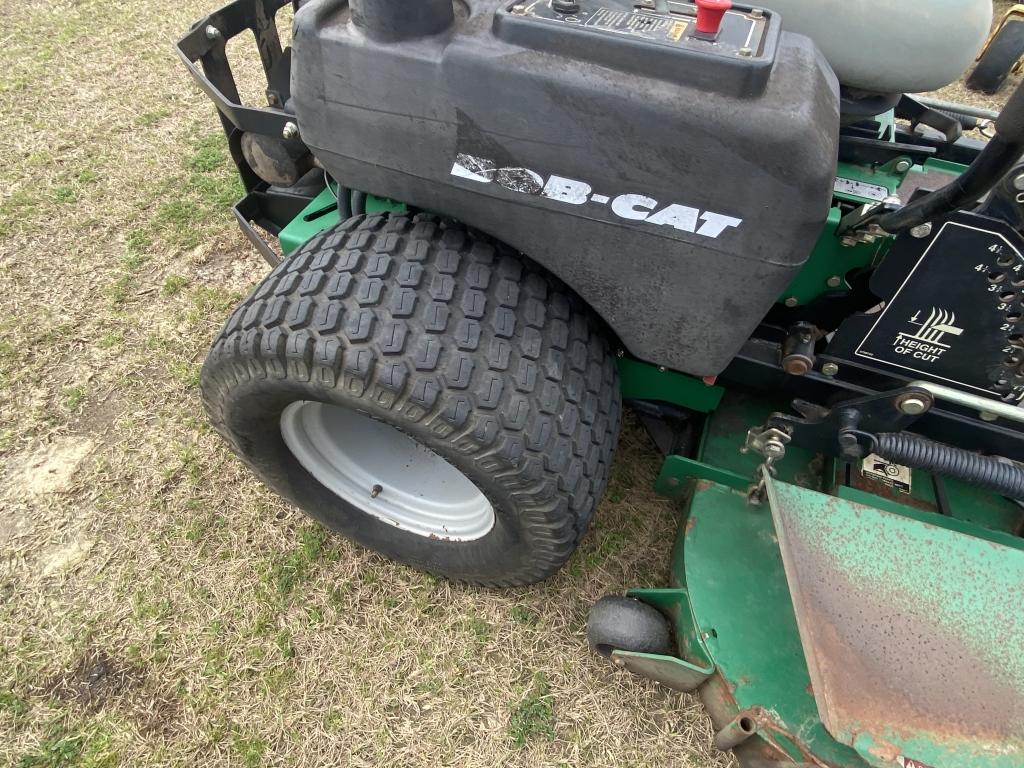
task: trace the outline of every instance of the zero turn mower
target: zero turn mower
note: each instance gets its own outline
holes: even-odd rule
[[[665,456],[656,487],[686,505],[668,585],[598,601],[588,623],[591,646],[621,667],[702,696],[716,728],[715,742],[746,766],[1018,768],[1024,764],[1024,219],[1024,92],[1015,92],[982,141],[964,135],[979,122],[968,112],[909,95],[942,87],[964,73],[988,35],[990,0],[768,1],[765,8],[708,0],[311,0],[295,3],[291,45],[283,48],[275,19],[288,0],[237,0],[196,23],[177,45],[188,71],[215,103],[247,194],[234,208],[239,224],[273,268],[227,321],[202,369],[202,395],[216,429],[264,482],[324,524],[385,555],[455,579],[500,586],[535,582],[557,571],[580,543],[605,487],[625,402],[636,411]],[[242,104],[226,52],[229,39],[254,34],[266,81],[266,106]]]

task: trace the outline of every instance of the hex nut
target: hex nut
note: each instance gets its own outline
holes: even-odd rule
[[[219,29],[213,25],[207,25],[205,29],[205,36],[210,40],[214,40],[219,39],[222,35]]]
[[[901,159],[896,163],[895,168],[896,172],[900,173],[904,173],[910,170],[912,166],[911,162],[905,159]]]
[[[297,138],[299,134],[298,126],[293,122],[287,122],[282,131],[283,139],[290,140]]]
[[[827,362],[822,365],[821,370],[822,374],[827,376],[832,377],[838,374],[839,370],[838,364],[831,362]]]
[[[927,237],[932,233],[932,225],[930,222],[926,222],[910,229],[909,232],[912,237],[920,239]]]

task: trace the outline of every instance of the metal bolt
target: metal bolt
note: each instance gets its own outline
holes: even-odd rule
[[[663,373],[666,372],[666,367],[664,366],[659,366],[658,369],[658,371]]]
[[[755,19],[763,18],[765,12],[761,9],[755,8],[750,10],[750,16]]]
[[[896,195],[890,195],[885,198],[882,202],[889,205],[895,205],[897,206],[902,205],[902,201],[900,197]]]
[[[784,304],[785,306],[790,308],[798,306],[799,300],[795,297],[789,297],[785,299]]]
[[[988,422],[993,422],[997,420],[998,416],[991,412],[985,411],[981,411],[978,415],[981,420]]]
[[[907,415],[920,415],[929,409],[930,403],[924,398],[916,395],[912,395],[902,399],[898,403],[898,407],[901,412]]]
[[[750,57],[752,54],[752,50],[748,47],[741,47],[737,52],[738,55],[742,57]]]
[[[1012,184],[1013,188],[1018,191],[1024,191],[1024,173],[1021,173],[1013,178]]]
[[[837,275],[833,275],[827,279],[827,286],[833,288],[839,287],[843,282],[841,277]]]
[[[912,163],[909,160],[901,159],[896,163],[895,168],[896,172],[900,173],[904,173],[908,171],[912,167]]]
[[[613,660],[613,662],[616,666],[621,668],[625,666],[625,661],[622,657],[616,656]]]
[[[210,40],[215,40],[220,38],[222,34],[218,28],[212,25],[207,25],[205,29],[205,36]]]
[[[289,140],[296,138],[299,134],[298,126],[293,122],[287,122],[282,131],[282,135],[284,139]]]
[[[381,485],[376,484],[371,487],[370,496],[372,498],[376,498],[381,493],[383,489]]]
[[[519,15],[523,15],[526,10],[526,6],[522,4],[516,4],[511,9],[513,13]]]
[[[910,229],[909,232],[911,236],[918,239],[928,237],[932,231],[932,225],[930,222],[926,222]]]
[[[838,374],[839,370],[838,364],[831,362],[827,362],[822,365],[821,370],[822,373],[827,376],[832,377]]]

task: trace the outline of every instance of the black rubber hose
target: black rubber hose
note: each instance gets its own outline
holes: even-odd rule
[[[962,206],[974,203],[1005,176],[1015,166],[1024,150],[1024,144],[1008,141],[997,133],[986,145],[982,151],[962,174],[946,186],[928,194],[893,212],[880,216],[876,222],[885,232],[896,233],[903,232],[923,223],[956,210]]]
[[[339,185],[336,190],[337,207],[339,213],[340,221],[344,221],[352,217],[352,210],[350,197],[351,191],[347,188]]]
[[[1015,499],[1024,499],[1024,466],[995,457],[978,454],[907,433],[883,433],[878,435],[874,452],[891,462],[957,479],[987,490]]]
[[[988,143],[963,174],[946,186],[923,196],[896,211],[879,216],[876,223],[884,230],[891,233],[899,233],[931,220],[936,217],[950,213],[965,205],[974,203],[1001,180],[1016,164],[1024,151],[1024,84],[1020,84],[995,120],[995,135]]]
[[[1019,145],[1024,145],[1024,84],[1018,86],[1001,111],[995,121],[995,131],[997,135],[1003,138],[1006,142]]]
[[[362,215],[366,213],[366,203],[367,195],[365,192],[357,191],[353,191],[351,195],[352,203],[351,207],[352,215]]]

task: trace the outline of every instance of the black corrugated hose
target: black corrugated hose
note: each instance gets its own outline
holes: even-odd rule
[[[907,433],[883,433],[878,435],[874,452],[891,462],[957,479],[1013,499],[1024,500],[1024,466],[997,457],[985,456]]]

